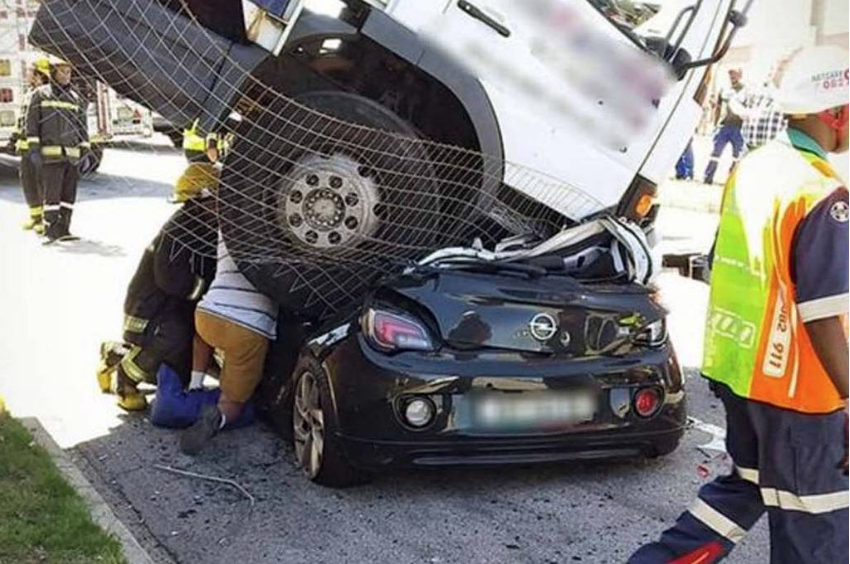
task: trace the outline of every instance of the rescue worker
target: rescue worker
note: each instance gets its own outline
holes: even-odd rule
[[[208,368],[214,347],[223,351],[224,358],[220,379],[221,393],[217,405],[203,408],[199,419],[180,436],[180,449],[187,454],[194,455],[201,451],[215,435],[227,425],[233,425],[240,417],[262,378],[265,358],[271,341],[276,339],[278,307],[271,299],[259,292],[241,272],[229,252],[222,236],[219,231],[216,274],[209,291],[198,305],[195,316],[196,333],[193,346],[192,381],[202,380]]]
[[[714,145],[712,153],[704,173],[704,184],[712,184],[721,157],[727,145],[732,144],[733,158],[733,167],[739,158],[744,145],[742,134],[743,121],[740,114],[743,110],[746,91],[742,78],[743,74],[740,69],[729,69],[730,86],[721,90],[715,106],[715,125],[720,124],[716,131],[713,141]]]
[[[50,81],[34,91],[27,111],[26,128],[28,147],[28,158],[39,175],[44,193],[44,209],[43,218],[47,240],[45,244],[74,239],[70,232],[71,219],[76,198],[78,178],[77,163],[90,146],[89,142],[86,113],[87,104],[71,85],[72,69],[67,62],[52,58],[50,65]]]
[[[219,177],[219,172],[215,165],[218,161],[220,156],[220,146],[219,137],[214,133],[203,136],[199,128],[199,120],[195,120],[192,125],[183,131],[183,150],[188,163],[187,167],[175,184],[174,193],[168,200],[172,203],[183,203],[204,190],[210,190],[218,185]]]
[[[29,145],[26,135],[26,118],[31,97],[34,90],[47,83],[50,77],[50,63],[46,57],[40,57],[33,65],[29,74],[29,86],[31,90],[27,96],[22,107],[21,118],[20,135],[15,144],[16,152],[21,158],[19,174],[22,187],[29,212],[29,217],[23,224],[24,230],[32,230],[39,234],[44,234],[43,217],[43,193],[38,175],[32,160],[28,158]]]
[[[140,383],[156,384],[156,376],[161,364],[166,363],[188,383],[189,378],[194,330],[193,316],[196,303],[203,295],[215,273],[216,213],[214,195],[201,195],[186,203],[168,221],[144,253],[136,272],[128,288],[124,305],[124,343],[104,343],[101,347],[101,362],[96,374],[102,391],[118,393],[118,406],[128,411],[141,411],[147,408],[146,397],[137,389]]]
[[[847,401],[848,393],[848,349],[846,327],[848,288],[848,191],[826,159],[828,152],[839,153],[848,149],[848,53],[839,47],[823,46],[804,49],[792,56],[782,76],[777,97],[789,122],[788,131],[743,158],[728,182],[722,207],[706,329],[703,373],[725,406],[727,426],[726,448],[733,464],[732,472],[702,487],[697,500],[657,542],[644,546],[631,557],[630,563],[712,564],[723,559],[767,511],[771,538],[770,563],[833,564],[848,559]]]

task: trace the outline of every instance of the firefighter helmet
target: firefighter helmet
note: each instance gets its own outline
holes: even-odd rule
[[[51,66],[49,58],[45,56],[42,56],[35,60],[33,64],[33,70],[49,78]]]

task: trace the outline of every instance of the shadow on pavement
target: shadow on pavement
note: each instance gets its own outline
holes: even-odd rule
[[[107,244],[100,241],[85,239],[69,242],[61,242],[50,246],[51,249],[57,249],[60,253],[75,254],[86,254],[97,255],[109,258],[126,256],[126,252],[124,248],[120,246]]]

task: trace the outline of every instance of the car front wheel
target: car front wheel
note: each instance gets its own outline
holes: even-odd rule
[[[336,437],[337,429],[331,403],[327,376],[320,364],[309,357],[301,361],[296,371],[292,416],[292,434],[296,463],[305,473],[310,480],[321,485],[339,488],[355,485],[367,480],[366,474],[352,466],[346,458]]]

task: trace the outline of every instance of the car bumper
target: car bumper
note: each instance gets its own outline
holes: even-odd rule
[[[409,353],[390,357],[372,350],[361,337],[350,337],[322,361],[331,380],[338,428],[337,439],[351,463],[364,469],[397,466],[473,465],[547,462],[656,455],[673,451],[685,431],[686,409],[681,373],[672,348],[668,345],[630,358],[595,359],[590,363],[559,360],[529,363],[527,357],[457,357]],[[593,419],[570,427],[506,431],[477,428],[468,418],[472,397],[480,392],[522,394],[574,388],[594,389],[597,406]],[[615,390],[631,393],[647,385],[663,391],[663,403],[652,417],[640,418],[632,408],[618,415],[614,407]],[[433,423],[420,431],[404,424],[399,403],[413,394],[432,398],[438,410]]]

